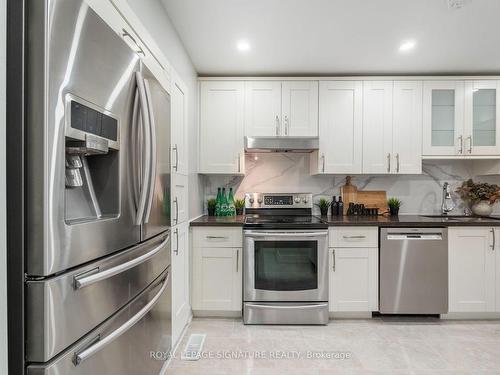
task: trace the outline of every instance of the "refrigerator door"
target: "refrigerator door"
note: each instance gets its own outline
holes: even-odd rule
[[[27,362],[46,362],[82,337],[125,305],[143,290],[170,265],[170,237],[169,232],[128,250],[57,276],[38,281],[27,281],[26,317],[27,329],[26,348]]]
[[[143,241],[167,230],[171,225],[170,198],[171,191],[170,180],[170,142],[171,144],[170,131],[171,123],[170,118],[171,103],[170,96],[149,70],[143,64],[141,71],[144,83],[146,93],[151,137],[151,168],[149,180],[149,189],[146,207],[145,206],[142,230],[142,239]]]
[[[122,375],[127,374],[158,375],[168,357],[171,346],[171,293],[170,272],[169,268],[145,290],[119,312],[50,362],[32,364],[27,367],[27,375],[86,375],[93,374]]]
[[[129,145],[136,87],[135,73],[140,67],[139,58],[109,26],[81,0],[27,0],[27,146],[27,234],[27,274],[33,276],[47,276],[101,257],[133,245],[140,241],[140,226],[135,224],[136,206],[131,182],[139,178],[131,175]],[[68,142],[74,134],[79,134],[90,148],[76,157],[68,154]],[[78,130],[82,123],[93,129]],[[72,151],[83,152],[82,148],[74,147]],[[82,186],[93,186],[83,193]],[[106,135],[106,129],[111,129],[111,135]]]

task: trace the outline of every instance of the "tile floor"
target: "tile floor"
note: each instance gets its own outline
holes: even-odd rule
[[[238,319],[194,319],[167,370],[168,375],[218,374],[222,375],[231,374],[293,375],[362,374],[500,374],[500,321],[441,321],[433,319],[409,320],[383,320],[378,318],[367,320],[332,320],[328,326],[246,326]],[[201,360],[190,362],[181,360],[180,356],[190,333],[203,333],[207,335]],[[337,358],[308,358],[308,355],[331,355]],[[219,356],[234,356],[222,360]]]

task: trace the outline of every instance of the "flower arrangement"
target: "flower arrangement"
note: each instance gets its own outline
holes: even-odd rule
[[[328,212],[328,208],[330,207],[331,203],[331,202],[324,198],[320,198],[318,202],[318,203],[314,204],[319,207],[322,216],[327,216]]]
[[[471,204],[475,204],[481,201],[488,201],[490,205],[494,204],[498,200],[500,199],[500,188],[497,184],[479,183],[474,183],[472,179],[463,182],[462,184],[456,191],[463,200],[468,202]]]
[[[245,200],[243,199],[237,199],[233,202],[235,203],[236,214],[238,215],[242,215],[244,211],[245,204]]]
[[[391,216],[396,216],[399,214],[399,210],[403,203],[402,202],[402,201],[397,198],[393,197],[392,197],[388,199],[387,204],[389,208]]]

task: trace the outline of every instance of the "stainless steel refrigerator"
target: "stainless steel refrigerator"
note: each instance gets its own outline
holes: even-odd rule
[[[171,347],[170,220],[170,97],[137,55],[83,0],[26,0],[26,7],[26,203],[26,229],[25,272],[26,369],[28,374],[158,374]]]

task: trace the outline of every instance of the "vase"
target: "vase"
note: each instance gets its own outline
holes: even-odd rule
[[[208,207],[208,216],[215,216],[215,207]]]
[[[489,201],[483,200],[472,205],[472,211],[474,215],[481,216],[490,216],[492,213],[493,209],[493,205],[490,204]]]
[[[321,207],[320,210],[321,216],[327,216],[328,214],[328,207],[325,208]]]
[[[236,215],[240,216],[243,215],[244,210],[243,206],[242,208],[236,208]]]

